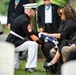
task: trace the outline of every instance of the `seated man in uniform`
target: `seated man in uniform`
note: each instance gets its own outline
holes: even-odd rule
[[[23,5],[24,7],[24,14],[23,14],[16,18],[13,24],[13,26],[10,32],[10,33],[7,38],[6,41],[11,43],[15,45],[15,68],[18,69],[19,67],[19,52],[22,51],[28,50],[28,57],[27,62],[25,68],[26,71],[32,72],[36,72],[37,71],[33,68],[37,67],[37,52],[38,44],[37,43],[39,43],[39,44],[42,43],[36,35],[38,35],[38,31],[37,33],[32,30],[30,23],[31,18],[34,17],[35,17],[36,11],[36,3],[30,3],[32,4],[27,4]],[[25,38],[26,37],[28,38]]]

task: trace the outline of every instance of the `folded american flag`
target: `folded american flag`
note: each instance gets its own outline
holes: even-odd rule
[[[46,42],[53,42],[56,46],[58,43],[58,41],[52,36],[46,36],[44,33],[40,32],[38,36],[39,36],[39,38],[44,40]]]

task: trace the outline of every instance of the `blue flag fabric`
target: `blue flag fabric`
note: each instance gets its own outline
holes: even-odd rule
[[[44,40],[46,42],[53,42],[56,46],[58,43],[58,41],[52,36],[47,36],[43,34],[45,33],[39,33],[39,38]]]

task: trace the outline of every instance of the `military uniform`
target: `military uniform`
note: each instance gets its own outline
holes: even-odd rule
[[[6,40],[6,41],[11,43],[15,45],[16,49],[15,47],[15,68],[18,69],[19,67],[19,52],[22,51],[28,50],[28,57],[26,65],[26,68],[30,68],[37,67],[37,52],[38,44],[36,42],[32,41],[33,40],[29,37],[33,34],[34,34],[34,32],[31,28],[30,24],[29,26],[30,22],[30,17],[26,14],[24,14],[16,18],[13,24],[12,30],[11,28],[12,34],[11,31]],[[23,39],[26,37],[30,38],[28,39],[30,40],[26,39]]]

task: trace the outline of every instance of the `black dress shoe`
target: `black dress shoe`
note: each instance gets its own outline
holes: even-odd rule
[[[28,58],[20,56],[20,60],[26,60]]]
[[[52,73],[52,74],[56,73],[57,69],[56,69],[55,65],[49,65],[51,66],[46,65],[49,63],[44,63],[44,67],[47,73],[48,74]]]
[[[48,63],[44,63],[44,68],[46,68],[46,69],[51,67],[53,65],[48,66]]]
[[[47,65],[49,63],[44,63],[44,65],[43,65],[45,69],[47,74],[51,74],[51,67]]]
[[[25,70],[31,73],[36,72],[38,72],[33,68],[25,68]]]

